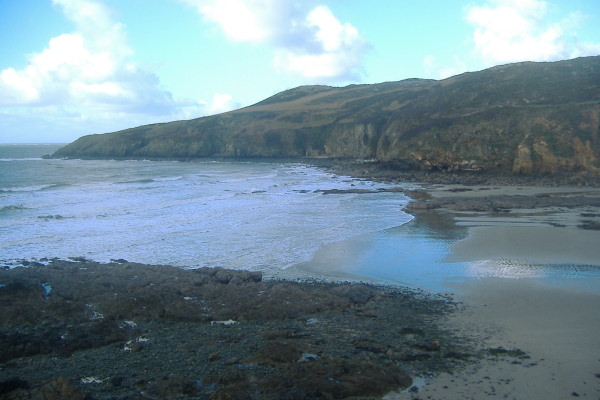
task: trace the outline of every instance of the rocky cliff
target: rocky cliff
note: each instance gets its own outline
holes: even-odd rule
[[[482,171],[515,174],[545,174],[582,172],[600,175],[600,147],[598,139],[600,120],[600,56],[548,63],[516,63],[463,74],[442,80],[413,79],[369,85],[352,85],[344,87],[304,86],[282,92],[249,107],[218,115],[190,120],[144,126],[107,134],[84,136],[56,152],[53,157],[185,159],[212,157],[244,158],[257,157],[370,159],[396,168],[447,171]]]

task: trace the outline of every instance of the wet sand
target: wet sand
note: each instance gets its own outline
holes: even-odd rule
[[[451,206],[446,209],[408,211],[415,215],[415,220],[406,225],[407,239],[417,243],[425,240],[433,252],[438,251],[431,244],[442,243],[442,256],[437,258],[423,257],[426,262],[439,264],[430,268],[431,273],[448,271],[449,277],[441,277],[455,300],[465,306],[448,317],[447,326],[457,332],[474,334],[476,345],[486,356],[450,374],[423,377],[412,390],[388,395],[386,399],[483,399],[487,398],[532,399],[600,398],[600,230],[582,228],[586,223],[592,226],[600,221],[600,208],[596,205],[600,192],[597,188],[497,186],[427,185],[424,191],[407,194],[422,199],[448,199]],[[308,264],[303,270],[315,273],[327,273],[345,279],[353,272],[355,279],[375,277],[370,271],[358,269],[325,270],[327,263]],[[486,200],[505,195],[526,197],[517,199],[513,207],[484,211]],[[532,198],[555,201],[560,204],[530,208],[521,205],[531,203]],[[418,279],[405,275],[402,283],[418,286]],[[561,206],[561,198],[567,204],[576,196],[580,204],[576,206]],[[416,264],[405,269],[420,267],[420,274],[427,273],[427,269]]]
[[[496,222],[496,226],[478,226],[470,228],[470,234],[468,238],[458,241],[451,246],[451,253],[445,260],[449,262],[467,261],[474,261],[490,259],[504,259],[521,260],[528,263],[541,264],[596,264],[600,262],[600,231],[588,231],[580,229],[561,228],[546,226],[522,226],[502,225]]]
[[[441,210],[428,213],[451,213],[458,226],[468,227],[468,236],[453,243],[444,262],[465,262],[473,279],[453,284],[455,300],[463,302],[465,307],[449,317],[448,325],[460,332],[475,333],[482,348],[502,348],[509,351],[490,355],[454,374],[442,374],[429,380],[419,389],[418,396],[407,392],[395,397],[401,399],[481,399],[486,398],[533,399],[600,398],[600,263],[600,231],[581,228],[583,221],[597,221],[600,214],[598,207],[582,206],[578,207],[549,207],[542,209],[508,209],[498,213]],[[498,194],[537,196],[579,196],[598,197],[600,190],[592,188],[552,188],[518,187],[475,188],[460,186],[437,185],[426,192],[433,198],[459,196],[473,197]],[[572,268],[572,277],[562,271],[561,279],[552,279],[551,268]],[[533,264],[539,268],[523,268]]]
[[[509,279],[489,278],[460,285],[456,288],[463,294],[456,298],[462,300],[465,306],[462,310],[451,315],[448,324],[460,332],[469,332],[478,338],[478,345],[484,348],[501,347],[509,351],[518,350],[514,353],[490,354],[486,357],[453,374],[442,374],[432,379],[419,390],[419,399],[478,399],[493,398],[542,400],[574,398],[578,397],[592,399],[600,398],[600,307],[600,293],[540,284],[530,279]],[[406,392],[395,398],[404,399],[415,399],[414,395]]]

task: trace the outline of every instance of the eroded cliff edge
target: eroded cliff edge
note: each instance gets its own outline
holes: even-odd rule
[[[53,157],[80,158],[193,159],[211,157],[238,158],[337,158],[355,160],[370,160],[395,169],[453,172],[487,172],[514,175],[573,173],[600,176],[598,131],[600,124],[600,56],[549,63],[527,62],[494,67],[483,71],[466,73],[443,80],[412,79],[369,85],[352,85],[344,87],[304,86],[279,93],[252,106],[223,114],[190,120],[143,126],[112,133],[84,136],[56,152]]]

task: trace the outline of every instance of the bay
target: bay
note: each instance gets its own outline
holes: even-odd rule
[[[321,246],[364,234],[401,226],[413,217],[401,210],[410,199],[400,193],[376,192],[391,185],[330,174],[311,166],[297,163],[137,161],[41,159],[41,155],[53,152],[52,146],[29,146],[1,145],[0,150],[0,252],[3,264],[15,265],[24,260],[51,258],[83,257],[103,262],[116,259],[155,264],[168,264],[185,267],[216,266],[274,272],[309,260]],[[350,193],[356,189],[368,190],[374,193]],[[325,193],[333,189],[341,193]]]
[[[449,262],[447,258],[453,244],[469,235],[468,228],[457,223],[451,214],[441,212],[425,213],[416,218],[403,211],[410,199],[400,192],[385,189],[416,189],[418,185],[407,183],[395,185],[328,173],[318,168],[300,163],[229,162],[204,161],[70,160],[42,159],[43,155],[52,153],[62,145],[0,145],[0,266],[14,267],[29,261],[83,257],[102,262],[118,259],[150,264],[165,264],[189,268],[208,266],[262,271],[266,277],[297,278],[358,279],[412,286],[435,291],[454,290],[456,283],[489,277],[542,281],[552,285],[583,284],[596,290],[600,281],[600,269],[596,265],[530,264],[516,260],[483,260],[476,262]]]

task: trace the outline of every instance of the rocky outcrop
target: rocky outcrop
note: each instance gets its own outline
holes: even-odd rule
[[[598,173],[598,169],[596,166],[598,163],[598,158],[595,153],[589,140],[584,145],[578,137],[576,137],[573,142],[575,167],[582,170],[594,172]]]
[[[0,363],[0,399],[7,399],[274,399],[353,399],[380,398],[389,392],[408,388],[413,380],[405,371],[417,376],[447,372],[479,356],[471,337],[457,335],[440,323],[456,308],[447,298],[418,291],[365,284],[276,281],[264,281],[260,273],[213,268],[188,269],[137,264],[118,259],[106,265],[80,259],[76,262],[53,260],[47,265],[29,263],[27,268],[0,269]]]
[[[253,106],[223,114],[193,120],[143,126],[109,134],[85,136],[56,152],[53,157],[187,159],[207,157],[245,158],[254,157],[370,159],[400,169],[454,172],[486,172],[509,174],[599,173],[600,79],[600,56],[550,63],[517,63],[460,75],[439,81],[414,79],[371,85],[351,85],[346,87],[306,86],[282,92]]]
[[[530,174],[533,170],[533,162],[531,156],[531,150],[526,144],[520,143],[517,149],[517,154],[514,161],[513,166],[513,173],[518,174]]]

